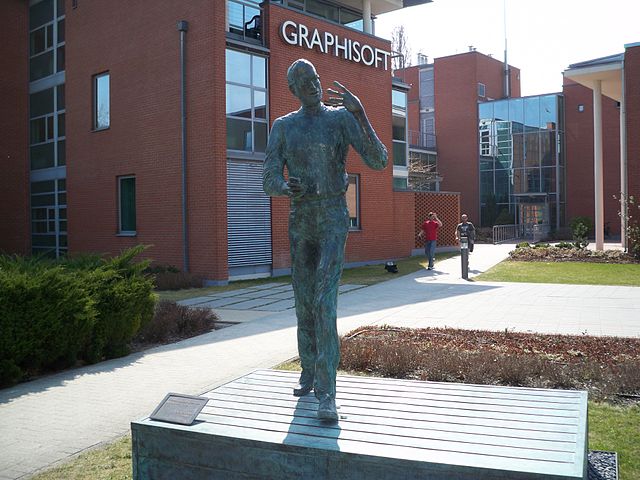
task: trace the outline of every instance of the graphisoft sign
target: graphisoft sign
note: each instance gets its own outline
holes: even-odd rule
[[[302,47],[343,58],[347,60],[379,68],[383,66],[388,71],[390,52],[383,50],[346,38],[342,38],[338,35],[328,32],[322,32],[315,28],[311,30],[305,25],[289,20],[282,23],[280,29],[280,33],[284,41],[291,45]]]

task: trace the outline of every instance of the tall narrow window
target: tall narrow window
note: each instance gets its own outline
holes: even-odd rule
[[[360,202],[359,193],[359,175],[348,175],[349,184],[346,196],[347,204],[350,220],[350,228],[355,230],[360,229],[359,202]]]
[[[109,128],[110,124],[110,77],[108,72],[106,72],[101,74],[94,76],[93,88],[94,92],[94,103],[93,128],[97,130]]]
[[[136,193],[135,176],[124,176],[122,177],[118,177],[118,192],[119,204],[118,208],[119,214],[119,234],[132,235],[136,233]]]

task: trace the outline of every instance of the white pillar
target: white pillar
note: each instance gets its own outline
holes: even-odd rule
[[[602,112],[601,89],[601,80],[595,80],[593,86],[593,104],[594,126],[594,180],[595,230],[596,250],[603,250],[604,238],[604,218],[603,199],[604,195],[603,180],[603,154],[602,131]]]
[[[627,249],[627,208],[628,204],[627,170],[627,152],[626,117],[625,85],[624,78],[624,65],[621,72],[622,80],[622,92],[620,104],[620,170],[621,210],[621,244],[623,248]]]
[[[372,34],[371,7],[371,0],[362,0],[363,22],[363,28],[365,33]]]

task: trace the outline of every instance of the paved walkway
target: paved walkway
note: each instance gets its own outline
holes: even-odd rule
[[[219,308],[222,320],[242,323],[197,337],[84,368],[67,371],[0,391],[0,479],[24,478],[93,446],[110,441],[128,432],[130,421],[147,416],[168,392],[199,394],[258,368],[269,368],[296,355],[295,314],[292,309],[276,312]],[[533,284],[511,284],[468,282],[460,279],[460,258],[455,257],[436,264],[436,269],[400,276],[389,274],[391,281],[343,293],[339,298],[339,331],[344,333],[362,325],[381,324],[416,327],[443,326],[478,329],[532,331],[553,333],[640,336],[640,288]],[[478,245],[471,257],[471,277],[486,270],[506,257],[512,245]]]

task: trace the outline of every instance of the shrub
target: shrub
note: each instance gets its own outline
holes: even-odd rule
[[[529,248],[531,245],[527,242],[519,242],[516,246],[516,248]]]
[[[143,327],[138,333],[134,340],[136,343],[159,343],[176,339],[187,338],[207,332],[216,328],[216,323],[219,319],[215,313],[207,308],[196,308],[179,305],[172,301],[162,300],[156,306],[152,320]]]
[[[562,241],[555,245],[556,248],[565,249],[570,249],[574,248],[574,244],[570,242]]]
[[[537,243],[531,246],[534,248],[549,248],[550,246],[550,244],[549,243],[541,242],[542,243]]]
[[[89,340],[98,313],[88,283],[83,276],[74,274],[62,265],[50,262],[18,257],[0,257],[0,343],[0,385],[6,385],[20,380],[27,375],[48,369],[65,367],[74,364]]]
[[[577,248],[585,248],[589,244],[587,236],[593,231],[593,222],[591,218],[584,216],[578,216],[573,218],[570,222],[570,229],[571,227],[574,243]]]
[[[129,343],[138,330],[152,318],[156,298],[153,292],[153,283],[150,277],[144,275],[143,272],[148,265],[148,261],[134,263],[132,259],[144,250],[145,246],[137,246],[126,251],[114,258],[102,260],[99,267],[86,273],[86,279],[90,286],[92,296],[95,300],[98,313],[90,344],[85,352],[85,359],[90,362],[96,362],[106,358],[115,358],[129,353]]]

